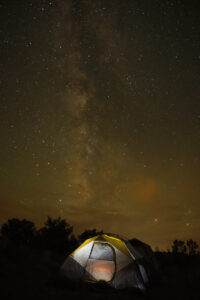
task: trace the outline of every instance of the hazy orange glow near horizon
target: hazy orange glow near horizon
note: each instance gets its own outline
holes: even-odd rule
[[[1,103],[0,118],[0,132],[1,136],[0,159],[1,180],[0,185],[0,224],[14,217],[27,219],[35,222],[37,226],[41,226],[48,216],[56,217],[60,216],[73,226],[75,235],[90,227],[119,234],[131,238],[135,237],[149,244],[154,248],[168,249],[174,239],[186,240],[191,238],[199,242],[200,222],[200,102],[199,65],[200,61],[199,24],[198,8],[194,4],[184,1],[152,1],[151,5],[145,1],[121,1],[61,0],[41,3],[28,1],[1,5],[4,17],[0,19],[0,27],[2,32],[1,45],[0,99]]]

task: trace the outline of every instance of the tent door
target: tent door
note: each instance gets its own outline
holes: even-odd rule
[[[98,242],[94,242],[90,255],[85,268],[86,271],[85,275],[85,279],[94,281],[98,281],[103,280],[107,282],[111,281],[115,275],[116,263],[115,255],[115,251],[113,247],[107,243]]]

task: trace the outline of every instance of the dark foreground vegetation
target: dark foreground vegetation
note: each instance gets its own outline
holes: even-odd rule
[[[118,291],[111,289],[103,283],[92,285],[81,283],[68,282],[63,285],[55,280],[57,271],[68,254],[87,238],[98,233],[95,229],[85,231],[76,238],[73,234],[73,228],[65,220],[48,218],[43,227],[37,230],[32,222],[25,220],[12,219],[2,226],[0,240],[0,299],[87,299],[157,299],[161,300],[170,299],[200,300],[200,257],[197,244],[194,240],[182,241],[174,240],[172,247],[172,251],[164,252],[157,251],[155,254],[159,264],[159,269],[149,288],[148,295],[145,296],[132,290],[126,290]]]

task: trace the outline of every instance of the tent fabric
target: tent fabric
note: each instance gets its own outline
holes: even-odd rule
[[[109,236],[105,234],[103,236],[106,240],[117,248],[122,252],[128,256],[132,257],[131,256],[126,246],[125,246],[123,241],[115,237]]]
[[[61,268],[60,271],[60,275],[63,277],[69,277],[71,278],[69,279],[76,280],[81,279],[84,275],[84,268],[76,261],[70,256],[68,256]],[[69,275],[70,273],[70,276]]]
[[[95,237],[97,236],[93,237],[89,239],[88,239],[84,242],[73,252],[72,251],[71,256],[73,256],[75,251],[79,250],[80,248],[84,247],[84,246],[92,241],[98,237]]]
[[[94,279],[95,277],[95,281],[98,281],[103,280],[107,282],[110,282],[114,276],[115,272],[115,263],[114,261],[100,260],[93,259],[89,259],[87,263],[86,270]]]
[[[129,288],[130,287],[136,288],[144,291],[145,289],[145,285],[136,264],[133,261],[132,263],[128,265],[117,273],[112,283],[112,286],[117,289]]]
[[[85,267],[91,251],[93,246],[93,242],[90,242],[84,246],[80,248],[75,251],[74,251],[73,255],[69,255],[74,258],[74,260],[78,262],[81,266]]]
[[[139,250],[134,248],[130,243],[118,237],[107,234],[101,234],[87,240],[83,243],[73,252],[68,256],[61,268],[61,275],[71,280],[84,280],[94,282],[94,283],[102,280],[106,282],[116,289],[131,287],[145,291],[146,286],[149,282],[148,273],[144,265],[141,263],[143,255]]]
[[[135,239],[133,239],[128,242],[130,246],[134,248],[139,254],[140,252],[140,257],[137,258],[142,261],[143,261],[143,264],[146,265],[146,270],[147,268],[150,273],[155,273],[158,271],[159,267],[158,263],[152,250],[150,246],[149,245],[144,243],[139,240]]]

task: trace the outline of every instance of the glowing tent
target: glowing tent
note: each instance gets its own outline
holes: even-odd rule
[[[85,242],[80,245],[77,249],[68,256],[61,268],[60,275],[71,280],[82,280],[92,282],[97,282],[102,280],[106,282],[116,289],[131,287],[145,291],[148,280],[147,272],[144,266],[141,264],[142,256],[139,251],[134,248],[129,242],[113,235],[107,234],[101,234],[86,240]]]

